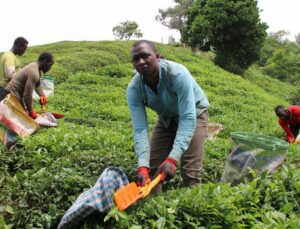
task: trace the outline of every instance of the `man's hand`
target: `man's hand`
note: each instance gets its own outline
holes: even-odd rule
[[[159,175],[157,174],[162,174],[161,179],[161,181],[165,181],[169,180],[174,177],[176,169],[176,160],[170,157],[167,157],[162,163],[159,167],[155,176]]]
[[[143,167],[139,167],[138,169],[138,173],[137,184],[139,186],[145,186],[147,182],[147,181],[149,178],[149,168],[145,167],[141,166]]]
[[[296,139],[294,137],[290,136],[286,136],[287,139],[286,139],[289,144],[294,143],[294,142]]]
[[[40,97],[40,101],[41,105],[46,105],[47,103],[47,99],[46,95],[41,95]]]
[[[29,112],[29,116],[33,119],[36,119],[38,117],[37,113],[33,110]]]
[[[295,139],[296,138],[291,137],[287,137],[288,143],[291,143],[289,144],[294,143]]]

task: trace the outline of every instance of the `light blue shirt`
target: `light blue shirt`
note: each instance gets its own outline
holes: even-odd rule
[[[150,152],[149,133],[147,115],[145,109],[145,105],[155,111],[159,115],[159,120],[164,127],[168,127],[173,118],[178,122],[178,127],[172,149],[169,155],[177,161],[180,160],[182,154],[187,150],[196,128],[196,117],[209,108],[209,102],[205,94],[186,68],[182,65],[171,61],[159,59],[159,81],[157,89],[157,94],[146,84],[140,74],[136,73],[133,79],[130,83],[127,89],[127,100],[133,125],[135,151],[138,157],[138,166],[144,166],[149,168]]]

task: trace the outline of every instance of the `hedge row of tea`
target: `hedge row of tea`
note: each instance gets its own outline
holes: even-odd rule
[[[129,53],[132,42],[62,42],[41,46],[31,47],[20,61],[25,64],[37,59],[39,53],[46,50],[54,54],[56,63],[48,74],[56,78],[55,96],[49,99],[48,111],[66,114],[65,118],[59,121],[59,127],[40,130],[29,138],[21,140],[12,153],[2,148],[0,152],[0,227],[27,228],[55,228],[65,212],[82,192],[90,188],[104,169],[111,165],[122,167],[130,180],[135,180],[136,166],[136,158],[133,149],[132,127],[125,97],[126,88],[132,77],[133,70]],[[166,189],[173,189],[155,197],[151,197],[131,208],[125,215],[113,209],[110,213],[107,222],[103,223],[103,217],[92,217],[82,224],[81,228],[196,228],[201,225],[212,228],[225,227],[252,227],[263,228],[269,226],[298,227],[299,223],[300,172],[297,157],[298,146],[292,146],[284,168],[279,170],[272,175],[265,175],[257,178],[250,183],[233,187],[219,182],[226,158],[233,144],[230,138],[230,131],[249,131],[282,137],[282,131],[277,124],[273,109],[276,104],[288,105],[285,101],[285,92],[290,93],[296,89],[291,86],[264,76],[254,67],[249,70],[244,78],[229,73],[217,67],[207,58],[183,48],[158,45],[159,52],[167,59],[177,61],[187,66],[197,81],[205,91],[211,103],[209,111],[210,121],[222,123],[225,127],[214,142],[206,141],[206,154],[202,174],[203,184],[193,189],[182,189],[179,174],[166,185]],[[157,118],[149,109],[150,126],[152,130]],[[36,103],[35,110],[41,110]]]

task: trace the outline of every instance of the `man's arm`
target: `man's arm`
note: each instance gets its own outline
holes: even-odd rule
[[[288,143],[292,143],[294,140],[294,136],[291,131],[286,122],[281,119],[279,119],[278,122],[281,126],[285,132],[287,136]]]
[[[36,93],[40,96],[40,102],[42,105],[46,105],[47,103],[47,97],[45,93],[41,84],[41,80],[39,79],[38,83],[36,84],[35,89]]]
[[[4,71],[5,73],[5,75],[8,81],[10,81],[16,73],[15,67],[13,66],[8,66],[10,67],[5,67]]]
[[[148,122],[146,114],[145,107],[142,101],[142,96],[136,88],[129,86],[127,89],[127,96],[126,94],[128,106],[130,110],[130,113],[133,126],[134,140],[134,146],[138,159],[138,167],[145,167],[150,168],[149,162],[150,158],[150,149],[148,129]]]
[[[36,93],[40,96],[46,95],[45,94],[43,90],[42,86],[40,82],[36,83],[38,84],[35,88]]]
[[[169,155],[171,157],[177,161],[180,159],[184,151],[186,151],[189,146],[191,140],[193,136],[194,132],[196,128],[196,113],[195,100],[193,90],[193,79],[189,72],[184,68],[174,79],[173,84],[173,88],[178,97],[179,119],[178,127],[172,150]]]
[[[23,98],[25,104],[28,111],[29,112],[31,112],[33,110],[32,105],[32,94],[35,88],[35,86],[39,79],[39,76],[35,74],[31,73],[29,73],[24,89]]]
[[[4,70],[5,76],[8,81],[9,82],[16,73],[16,69],[14,57],[12,55],[8,55],[4,63]]]

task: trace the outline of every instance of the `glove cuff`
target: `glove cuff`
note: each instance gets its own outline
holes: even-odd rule
[[[171,157],[167,157],[164,162],[168,162],[174,165],[175,167],[177,163],[177,161]]]
[[[144,175],[148,175],[149,173],[149,168],[142,166],[138,168],[138,173]]]
[[[29,112],[29,116],[33,118],[33,119],[37,118],[37,115],[35,111],[33,110],[32,110]]]

